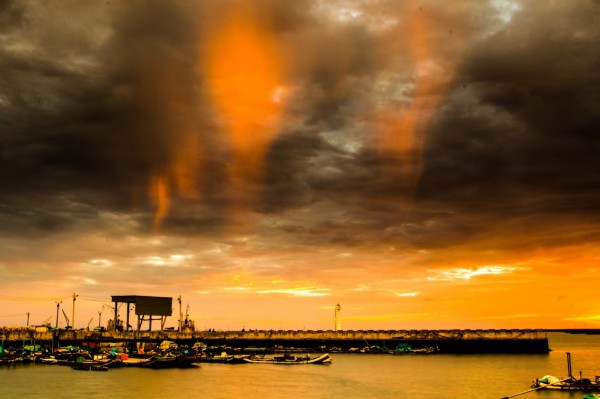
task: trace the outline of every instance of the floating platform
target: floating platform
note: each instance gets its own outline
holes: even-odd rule
[[[356,348],[376,346],[393,349],[401,343],[406,343],[414,349],[429,347],[437,347],[441,353],[546,353],[550,352],[547,330],[514,329],[490,330],[346,330],[339,331],[327,330],[258,330],[236,331],[200,331],[181,333],[174,331],[160,331],[98,332],[79,330],[38,331],[24,328],[14,330],[0,329],[0,338],[4,341],[19,343],[26,341],[45,342],[58,342],[62,345],[72,344],[110,342],[159,342],[163,340],[171,340],[181,344],[191,345],[197,342],[202,342],[210,346],[225,346],[244,349],[251,348],[272,348],[279,347],[312,349],[317,350],[335,348],[346,351]]]

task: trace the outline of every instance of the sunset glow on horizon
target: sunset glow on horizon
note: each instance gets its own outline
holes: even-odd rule
[[[340,303],[343,329],[600,328],[600,302],[591,294],[600,278],[600,164],[597,155],[600,106],[597,68],[600,28],[590,16],[600,12],[597,3],[466,1],[445,5],[435,1],[277,1],[211,1],[174,3],[75,4],[67,10],[40,3],[10,2],[0,7],[15,18],[0,25],[0,143],[0,174],[0,276],[2,280],[0,325],[24,325],[28,312],[31,325],[56,322],[57,301],[68,314],[76,292],[76,328],[110,320],[110,295],[152,295],[173,297],[174,311],[166,325],[176,326],[179,294],[199,329],[334,329],[334,307]]]

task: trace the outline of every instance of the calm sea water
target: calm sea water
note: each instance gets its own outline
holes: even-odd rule
[[[227,365],[223,364],[202,364],[198,367],[187,369],[150,370],[144,369],[112,369],[107,372],[90,372],[73,370],[68,367],[48,365],[21,365],[0,367],[0,398],[104,398],[109,397],[160,398],[190,397],[197,398],[270,398],[274,399],[307,398],[482,398],[497,399],[529,389],[532,379],[548,374],[566,378],[566,351],[571,352],[574,376],[582,370],[583,376],[591,379],[600,374],[600,335],[576,335],[553,333],[549,335],[552,353],[537,355],[455,355],[447,354],[425,355],[391,355],[333,354],[333,365],[303,365],[291,366],[260,364]],[[521,395],[516,398],[555,399],[583,398],[582,392],[555,392],[542,390]]]

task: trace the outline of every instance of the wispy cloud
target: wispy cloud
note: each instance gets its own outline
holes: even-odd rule
[[[594,315],[579,316],[569,317],[564,318],[561,320],[570,321],[587,321],[600,322],[600,314],[596,314]]]
[[[514,266],[493,265],[489,266],[483,266],[476,268],[457,268],[439,271],[438,275],[427,278],[432,281],[440,280],[444,281],[451,280],[469,280],[474,277],[490,275],[500,275],[512,273],[521,270],[525,270],[526,268]]]
[[[414,297],[420,294],[418,293],[420,292],[399,292],[401,293],[396,293],[397,296],[402,297]]]
[[[308,297],[318,297],[327,296],[331,295],[330,290],[326,288],[306,287],[299,287],[297,288],[289,288],[261,290],[256,292],[259,294],[282,294],[295,296]]]
[[[87,263],[96,266],[103,266],[108,267],[113,265],[113,262],[107,259],[92,259]]]

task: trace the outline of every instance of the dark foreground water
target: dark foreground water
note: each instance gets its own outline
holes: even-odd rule
[[[573,369],[575,376],[582,370],[583,376],[591,379],[600,374],[600,335],[574,335],[557,333],[549,335],[552,353],[540,355],[454,355],[446,354],[424,355],[389,355],[333,354],[333,365],[293,365],[244,364],[238,365],[214,364],[202,364],[198,367],[187,369],[150,370],[144,369],[112,369],[107,372],[76,371],[68,367],[51,365],[21,365],[0,367],[0,398],[105,398],[109,397],[148,398],[173,398],[177,397],[239,399],[268,398],[272,399],[309,398],[484,398],[497,399],[529,389],[532,379],[548,374],[566,378],[566,351],[571,352]],[[541,390],[516,397],[528,399],[582,399],[582,392],[556,392]]]

